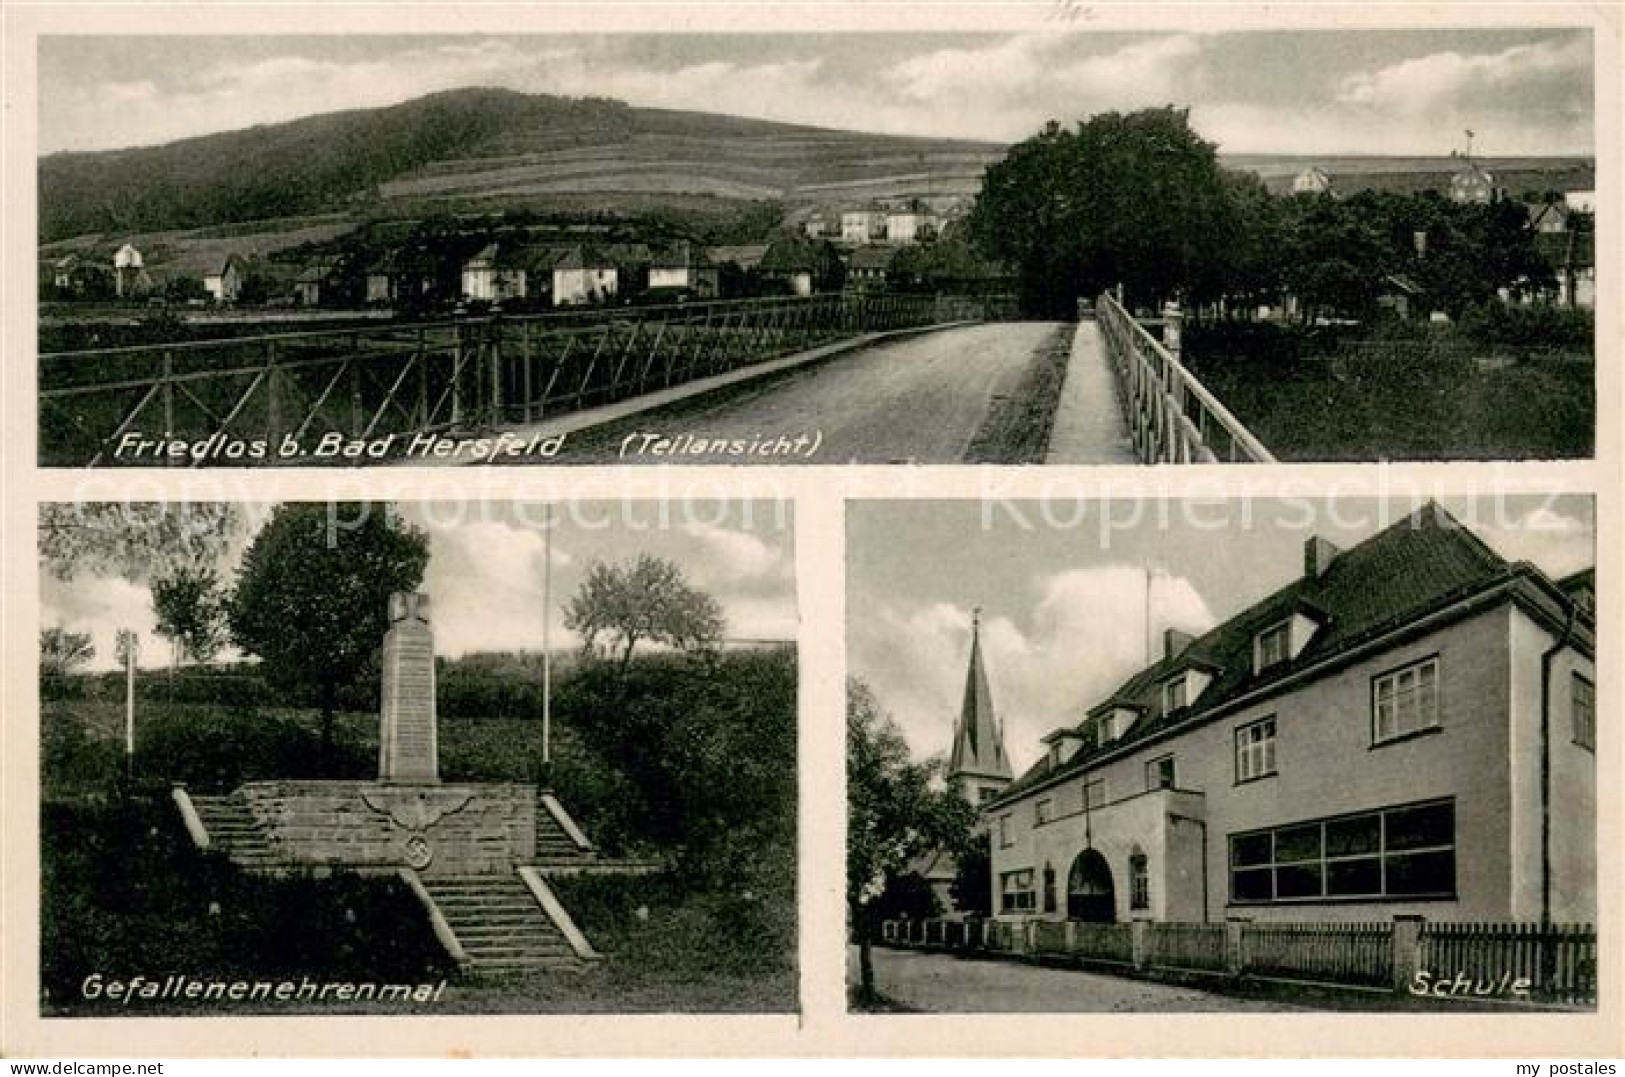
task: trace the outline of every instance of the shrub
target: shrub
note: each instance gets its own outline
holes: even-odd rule
[[[225,791],[249,780],[314,778],[340,776],[369,777],[376,763],[357,742],[341,738],[335,745],[335,761],[323,768],[318,734],[289,718],[252,710],[188,710],[183,713],[163,713],[137,726],[136,770],[146,781],[185,784],[195,789]]]
[[[1594,355],[1595,325],[1594,313],[1588,309],[1545,305],[1518,306],[1494,302],[1470,308],[1460,320],[1460,331],[1480,347],[1514,352],[1521,355],[1544,352],[1564,352]]]
[[[166,797],[136,797],[98,805],[45,805],[41,821],[41,988],[47,1009],[82,1012],[81,984],[91,972],[114,978],[185,973],[217,979],[313,978],[404,982],[436,979],[452,971],[416,901],[398,880],[340,874],[329,878],[248,876],[217,855],[197,853],[183,831],[178,812]]]

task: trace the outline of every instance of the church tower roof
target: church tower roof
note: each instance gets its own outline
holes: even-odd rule
[[[971,649],[961,713],[955,730],[948,775],[950,783],[966,777],[990,778],[1008,782],[1013,776],[1004,745],[980,648],[979,635],[980,610],[973,617]]]

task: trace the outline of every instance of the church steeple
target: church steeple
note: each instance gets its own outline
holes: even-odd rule
[[[980,648],[979,633],[981,609],[977,608],[973,613],[971,648],[961,713],[956,725],[950,757],[948,783],[971,803],[976,805],[1011,782],[1012,773],[1005,749]]]

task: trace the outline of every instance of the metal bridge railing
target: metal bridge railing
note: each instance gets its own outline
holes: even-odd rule
[[[924,326],[965,317],[968,313],[927,295],[823,295],[402,324],[47,354],[39,357],[40,461],[45,466],[299,463],[336,432],[352,443],[391,435],[474,429],[539,420],[664,389],[864,333]],[[197,450],[163,454],[152,444],[161,438]]]
[[[1221,402],[1108,293],[1097,303],[1097,317],[1110,361],[1116,374],[1121,402],[1136,454],[1142,463],[1241,462],[1274,463],[1275,457]]]

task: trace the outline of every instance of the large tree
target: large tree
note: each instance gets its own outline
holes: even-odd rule
[[[689,585],[680,566],[668,560],[643,553],[632,562],[620,564],[592,563],[578,591],[566,605],[564,624],[581,635],[583,651],[588,657],[600,657],[600,645],[608,641],[605,650],[616,655],[622,672],[628,667],[638,642],[657,642],[679,650],[705,650],[717,645],[726,625],[720,605],[713,597]]]
[[[105,502],[79,501],[42,503],[39,518],[39,552],[43,568],[59,579],[70,580],[79,574],[121,577],[139,585],[182,566],[215,563],[235,535],[241,517],[237,506],[223,502]]]
[[[207,662],[227,643],[229,628],[226,621],[226,598],[219,577],[214,569],[205,565],[181,566],[153,581],[151,588],[153,608],[156,616],[156,631],[171,643],[172,667],[188,661]]]
[[[429,555],[427,534],[391,514],[383,504],[296,503],[280,505],[246,551],[227,611],[233,637],[243,650],[261,657],[269,681],[316,691],[322,714],[321,735],[324,758],[331,760],[333,722],[340,685],[365,675],[388,627],[388,597],[394,592],[415,590],[422,579]]]
[[[1223,261],[1226,239],[1233,234],[1235,210],[1212,143],[1203,140],[1189,127],[1187,110],[1168,108],[1098,114],[1070,131],[1053,122],[988,169],[969,220],[974,238],[989,255],[1009,262],[1018,269],[1025,306],[1037,313],[1065,317],[1079,297],[1092,297],[1107,288],[1122,283],[1131,302],[1152,304],[1180,293],[1210,291],[1219,280],[1214,268]]]
[[[895,721],[884,712],[869,686],[855,679],[848,683],[847,737],[848,824],[847,829],[847,898],[849,915],[859,948],[859,1000],[867,1003],[876,999],[872,950],[886,896],[895,891],[920,855],[942,848],[957,854],[969,848],[975,810],[939,782],[941,761],[915,762]]]

